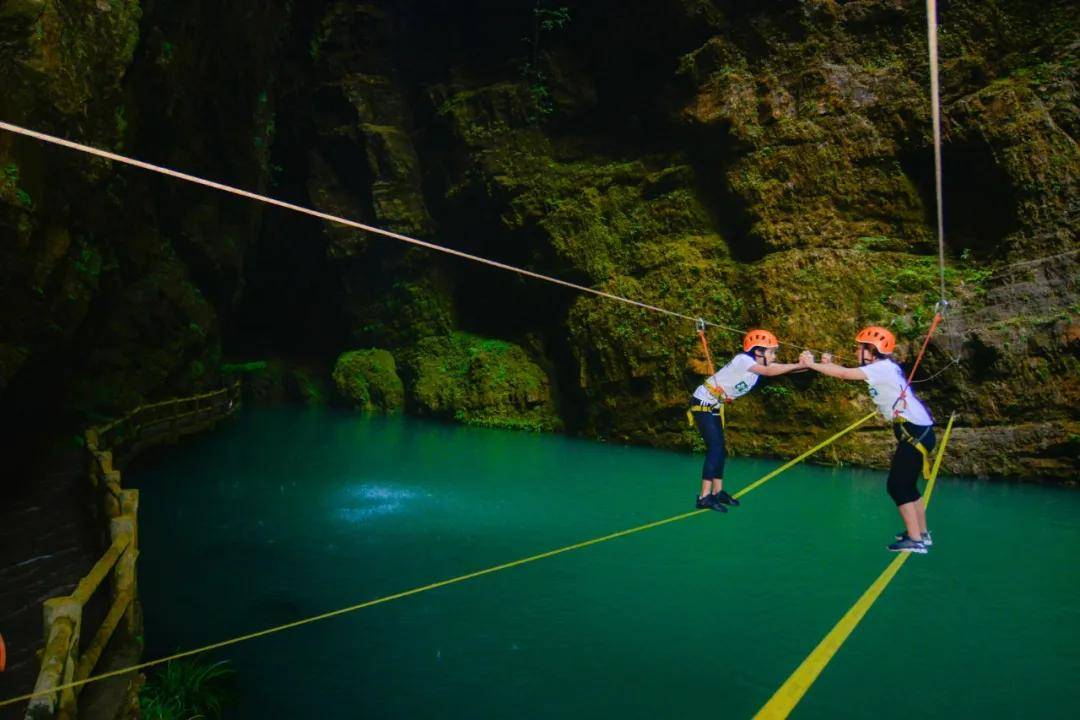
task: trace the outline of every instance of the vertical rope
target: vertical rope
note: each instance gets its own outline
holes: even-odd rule
[[[708,373],[710,377],[715,374],[715,369],[708,346],[704,330],[699,329],[698,334],[706,357]]]
[[[933,320],[909,375],[906,383],[893,406],[893,411],[894,417],[899,417],[902,410],[907,407],[906,395],[911,386],[915,374],[924,356],[930,341],[942,319],[941,313],[935,313]]]
[[[942,307],[946,305],[944,243],[943,204],[941,145],[940,101],[939,82],[937,32],[937,0],[927,0],[927,23],[930,75],[935,174],[937,225],[939,260],[940,302]]]
[[[919,353],[908,377],[906,386],[901,394],[901,398],[906,393],[911,384],[917,369],[923,358],[929,343],[933,335],[942,319],[941,314],[935,314],[930,327],[922,345]]]

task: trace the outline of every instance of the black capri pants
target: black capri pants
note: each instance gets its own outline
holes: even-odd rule
[[[695,423],[706,445],[706,454],[702,472],[702,480],[709,480],[723,478],[726,454],[724,431],[718,412],[710,412],[694,411],[693,415]]]
[[[898,445],[893,457],[887,480],[887,491],[897,506],[903,505],[918,500],[921,496],[917,486],[917,481],[922,474],[923,464],[923,456],[919,451],[905,436],[901,426],[905,429],[910,436],[920,441],[929,453],[933,451],[936,441],[932,426],[921,426],[906,422],[894,423],[893,429]]]

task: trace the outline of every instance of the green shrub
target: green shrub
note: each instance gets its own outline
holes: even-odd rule
[[[336,361],[332,376],[334,384],[341,397],[355,406],[367,411],[376,409],[391,412],[402,409],[404,402],[404,386],[398,374],[394,358],[388,351],[379,349],[366,349],[343,353]]]
[[[142,720],[189,720],[193,718],[221,718],[223,710],[232,699],[234,694],[233,683],[235,672],[227,666],[227,661],[210,663],[198,658],[171,661],[148,677],[146,684],[141,688],[139,698]]]

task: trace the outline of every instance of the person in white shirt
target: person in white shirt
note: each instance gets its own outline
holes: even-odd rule
[[[936,442],[933,430],[933,419],[926,408],[911,391],[903,372],[891,356],[896,344],[895,335],[883,327],[869,325],[854,338],[858,344],[857,355],[861,367],[851,368],[833,363],[831,354],[823,354],[820,362],[815,362],[812,353],[805,351],[800,357],[800,364],[827,375],[847,380],[862,380],[868,384],[870,396],[883,417],[892,424],[898,445],[892,460],[887,481],[887,491],[897,506],[906,527],[887,548],[891,551],[925,553],[933,541],[926,525],[925,507],[916,483],[920,474],[928,476],[930,454]]]
[[[726,455],[723,404],[732,402],[752,389],[760,376],[777,376],[801,368],[797,363],[776,363],[776,354],[779,343],[775,335],[766,330],[754,329],[745,334],[742,345],[743,351],[698,387],[693,395],[689,412],[706,445],[706,453],[702,473],[701,489],[695,503],[696,508],[727,512],[727,506],[738,506],[739,502],[723,489],[723,477]]]

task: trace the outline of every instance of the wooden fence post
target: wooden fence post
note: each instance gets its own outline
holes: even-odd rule
[[[51,718],[57,714],[70,717],[75,708],[75,695],[71,689],[61,691],[57,699],[57,693],[48,691],[72,680],[77,662],[82,607],[73,597],[60,597],[45,601],[43,606],[44,632],[46,645],[42,660],[42,666],[34,690],[49,694],[39,695],[29,702],[26,719]]]
[[[110,424],[86,429],[83,436],[89,461],[88,475],[93,486],[100,489],[111,541],[125,536],[130,539],[112,568],[110,592],[114,602],[113,618],[98,629],[91,646],[101,645],[102,650],[113,630],[119,608],[118,599],[127,600],[122,619],[131,635],[141,634],[138,604],[136,564],[138,553],[138,490],[122,490],[120,472],[113,467],[113,446],[122,427],[126,434],[119,442],[137,446],[136,437],[141,434],[141,421],[148,419],[166,425],[164,442],[175,442],[180,424],[176,416],[185,401],[176,399],[168,402],[139,407],[127,416]],[[82,661],[86,663],[85,673],[90,671],[100,655],[89,651],[86,658],[80,658],[83,605],[78,597],[66,596],[48,600],[43,603],[45,647],[39,654],[41,665],[34,689],[36,696],[28,704],[26,720],[60,719],[69,720],[75,717],[77,692],[71,688],[57,692],[55,688],[73,681]],[[203,413],[212,418],[230,415],[240,403],[242,384],[238,381],[214,393],[186,400],[187,406],[194,404],[193,424],[197,426]],[[120,552],[119,546],[109,552]],[[129,451],[137,451],[137,447],[129,447]]]
[[[110,521],[110,534],[114,540],[123,534],[129,536],[132,540],[116,564],[112,579],[111,595],[114,601],[125,595],[132,598],[123,617],[128,634],[137,635],[137,610],[135,601],[137,589],[136,562],[137,554],[137,523],[135,514],[125,514]],[[137,494],[133,497],[128,495],[128,505],[137,510]]]
[[[111,470],[105,473],[104,480],[104,488],[103,501],[105,516],[111,519],[121,516],[121,475],[119,471]]]

